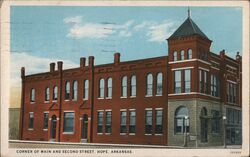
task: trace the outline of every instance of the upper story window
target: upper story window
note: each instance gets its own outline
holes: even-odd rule
[[[65,86],[65,100],[69,100],[70,96],[70,82],[68,81],[66,81]]]
[[[134,74],[131,78],[131,96],[136,96],[136,77]]]
[[[185,85],[185,93],[189,93],[191,90],[191,70],[189,69],[187,69],[183,72],[185,72],[185,83],[184,81]]]
[[[236,103],[236,84],[229,82],[227,82],[227,101],[231,103]]]
[[[73,94],[72,97],[73,95],[72,99],[74,100],[77,100],[78,88],[78,83],[79,82],[75,81],[73,83]]]
[[[84,94],[84,99],[87,100],[88,99],[89,89],[89,82],[90,81],[86,80],[84,82],[84,92],[83,96]]]
[[[152,96],[153,92],[153,75],[152,74],[148,74],[147,77],[147,84],[146,95]]]
[[[49,101],[50,97],[50,93],[49,88],[48,86],[45,90],[45,101]]]
[[[127,97],[127,76],[123,76],[122,79],[122,83],[121,96],[123,97]]]
[[[69,133],[74,132],[74,112],[64,112],[64,120],[63,131],[66,132],[71,132]]]
[[[104,79],[103,78],[99,80],[99,98],[104,98]]]
[[[199,70],[199,89],[200,93],[203,93],[208,94],[208,72],[204,70]]]
[[[103,116],[104,112],[103,111],[99,111],[97,114],[97,121],[98,119],[97,126],[97,133],[102,133],[103,131]]]
[[[158,73],[157,76],[157,84],[156,95],[162,95],[162,87],[163,77],[162,73]]]
[[[35,102],[35,90],[36,89],[32,88],[30,94],[30,102]]]
[[[145,134],[152,134],[152,130],[153,132],[152,127],[152,110],[146,110],[145,113]]]
[[[192,49],[188,49],[188,59],[192,59]]]
[[[156,114],[155,112],[156,116],[156,120],[155,133],[158,134],[162,134],[163,129],[162,125],[163,115],[163,111],[161,108],[160,110],[156,110]]]
[[[181,60],[184,60],[185,58],[185,54],[184,50],[181,50]]]
[[[107,111],[106,114],[106,122],[105,129],[105,133],[111,133],[112,123],[112,111]]]
[[[188,109],[185,107],[180,107],[176,109],[175,116],[175,133],[182,133],[189,132],[189,118]]]
[[[181,88],[182,90],[181,85],[182,87],[181,82],[181,71],[180,70],[176,70],[175,72],[174,70],[174,81],[175,79],[174,84],[174,89],[175,93],[181,93],[182,92]]]
[[[211,75],[211,95],[214,96],[218,97],[219,95],[219,80],[218,76],[214,75]]]
[[[177,51],[174,51],[173,56],[173,60],[176,61],[178,60],[177,53]]]
[[[120,133],[126,133],[126,129],[127,131],[126,126],[126,121],[127,117],[126,119],[127,115],[127,112],[125,111],[121,111],[120,114]]]
[[[107,83],[107,96],[108,98],[112,98],[112,78],[108,78]]]
[[[136,112],[134,111],[130,111],[129,114],[130,114],[129,121],[129,133],[135,133],[136,131]]]
[[[29,129],[33,129],[34,127],[34,113],[33,112],[29,112]]]
[[[58,87],[56,85],[53,90],[53,100],[57,100],[58,98]]]

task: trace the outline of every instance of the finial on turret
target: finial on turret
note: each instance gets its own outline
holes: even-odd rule
[[[191,18],[191,11],[189,6],[188,9],[188,18]]]

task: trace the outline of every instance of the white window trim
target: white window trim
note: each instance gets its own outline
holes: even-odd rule
[[[97,133],[97,135],[103,135],[103,133]]]
[[[169,62],[169,64],[179,63],[188,62],[196,61],[198,59],[187,59],[183,60],[178,60]]]
[[[71,101],[69,99],[65,99],[64,101]]]
[[[152,108],[145,108],[145,110],[152,110]]]
[[[30,102],[30,104],[35,104],[35,100],[34,102]]]
[[[108,111],[113,111],[110,109],[105,109],[106,113]]]
[[[163,110],[163,108],[155,108],[155,110]]]
[[[97,112],[104,112],[104,110],[97,110]]]
[[[64,132],[61,134],[67,134],[71,135],[75,133],[73,132]]]
[[[136,96],[130,96],[130,98],[136,98]]]
[[[144,134],[147,136],[151,136],[153,134]]]
[[[87,98],[83,98],[84,101],[85,99],[85,101],[89,99]]]
[[[136,134],[134,133],[130,133],[128,134],[134,136]]]
[[[48,131],[48,129],[43,129],[43,131]]]
[[[153,97],[153,95],[145,95],[145,97]]]
[[[182,70],[189,69],[193,69],[195,67],[184,67],[180,68],[176,68],[170,69],[173,71]]]
[[[205,71],[209,71],[208,72],[211,70],[201,67],[199,67],[197,68]]]
[[[104,99],[104,97],[98,97],[99,100]]]
[[[212,62],[218,65],[219,65],[219,63],[215,61],[211,60],[210,61]]]
[[[215,67],[211,66],[211,68],[212,68],[219,71],[221,69],[219,69]]]
[[[105,133],[105,135],[111,135],[111,133]]]
[[[28,128],[29,131],[33,131],[35,129],[31,128]]]
[[[120,111],[127,111],[127,109],[120,109]]]
[[[120,133],[120,135],[127,135],[127,133]]]
[[[156,94],[155,96],[160,97],[158,96],[162,96],[162,94]]]
[[[112,97],[107,97],[104,99],[112,99]]]
[[[232,83],[236,85],[237,85],[237,82],[229,80],[226,81]]]
[[[135,111],[137,109],[129,109],[129,111]]]
[[[228,67],[234,70],[236,70],[238,69],[234,67],[229,65],[226,65],[226,67]]]
[[[122,96],[119,98],[124,99],[128,97]]]
[[[44,101],[44,103],[50,103],[49,99],[48,101]]]
[[[162,136],[164,134],[153,134],[156,136]]]
[[[172,96],[185,95],[190,95],[197,94],[211,97],[216,99],[220,99],[222,98],[218,97],[207,94],[196,92],[191,92],[189,93],[178,93],[168,94],[168,96]]]
[[[57,102],[57,100],[52,100],[52,102]]]

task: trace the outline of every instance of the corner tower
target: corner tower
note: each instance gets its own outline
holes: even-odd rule
[[[188,52],[191,48],[192,54],[193,55],[188,56],[188,53],[184,53],[184,57],[187,59],[197,59],[208,60],[209,58],[210,47],[212,42],[201,30],[195,23],[191,18],[190,14],[190,10],[188,10],[188,17],[174,33],[167,39],[168,43],[169,61],[182,60],[181,51]]]

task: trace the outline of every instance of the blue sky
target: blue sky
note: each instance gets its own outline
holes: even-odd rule
[[[11,65],[12,69],[11,73],[14,82],[18,79],[13,76],[19,76],[20,67],[25,66],[28,74],[46,71],[49,70],[49,62],[55,62],[62,59],[66,68],[76,67],[79,66],[79,58],[84,56],[95,55],[95,64],[112,63],[114,51],[120,52],[122,61],[161,56],[168,54],[166,39],[184,22],[187,17],[187,7],[63,7],[41,6],[13,6],[11,9]],[[217,53],[223,49],[227,51],[228,56],[235,57],[237,51],[242,52],[242,12],[241,8],[231,7],[191,7],[192,19],[209,38],[213,41],[211,51]]]

